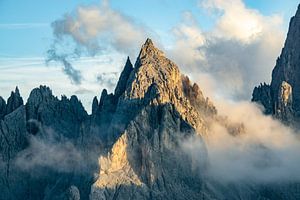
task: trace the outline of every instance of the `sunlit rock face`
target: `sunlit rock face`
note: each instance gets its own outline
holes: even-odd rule
[[[300,52],[299,48],[300,44],[300,10],[299,6],[296,15],[291,19],[287,38],[284,47],[282,50],[281,54],[277,60],[276,65],[272,73],[272,80],[270,85],[265,84],[255,88],[253,94],[252,101],[261,103],[265,109],[265,114],[271,114],[287,124],[290,124],[297,127],[300,125]]]
[[[43,86],[33,89],[25,105],[18,89],[13,92],[8,100],[0,99],[0,200],[5,199],[21,200],[50,199],[62,200],[66,199],[115,200],[182,199],[186,200],[197,199],[299,199],[300,184],[282,185],[281,183],[271,184],[236,183],[228,184],[218,180],[211,180],[205,172],[210,166],[205,137],[210,133],[212,124],[216,124],[236,138],[246,130],[243,124],[231,123],[226,116],[220,116],[212,102],[204,96],[199,86],[180,73],[178,66],[166,57],[148,38],[142,47],[134,65],[127,59],[114,92],[109,94],[105,88],[99,97],[94,97],[92,105],[92,114],[89,116],[76,96],[59,98],[54,96],[50,88]],[[274,77],[271,86],[264,84],[254,89],[253,101],[259,102],[266,108],[265,112],[288,122],[297,117],[297,81],[299,77],[292,76],[292,71],[283,77],[278,71],[282,70],[286,72],[284,65],[286,58],[291,63],[295,63],[295,51],[283,50],[283,54],[292,55],[280,58],[276,67],[273,73]],[[197,155],[192,155],[182,147],[182,142],[188,140],[197,141]],[[295,17],[291,24],[298,28]],[[298,33],[295,27],[292,32]],[[41,153],[43,157],[35,157]],[[75,159],[69,159],[76,154]],[[290,65],[296,68],[296,64]]]
[[[33,89],[25,105],[18,89],[13,92],[7,101],[0,97],[0,139],[1,167],[0,199],[130,199],[200,199],[205,196],[201,189],[203,185],[203,176],[200,172],[207,167],[207,155],[202,135],[208,134],[210,121],[218,117],[216,109],[210,100],[203,95],[198,85],[193,83],[185,76],[181,74],[177,65],[164,56],[163,52],[156,48],[151,40],[147,39],[140,52],[134,66],[128,58],[115,89],[114,93],[110,94],[104,89],[99,100],[96,96],[93,100],[92,114],[88,115],[76,96],[59,98],[54,96],[50,88],[43,86]],[[201,165],[195,163],[192,159],[181,147],[182,141],[194,136],[203,143],[200,157]],[[56,149],[59,144],[64,144],[69,152],[79,152],[80,161],[73,160],[61,169],[61,162],[65,162],[73,154],[64,153],[67,157],[55,161],[49,160],[60,156],[61,152]],[[40,146],[33,148],[33,141],[38,141]],[[43,158],[35,157],[42,152]]]
[[[192,188],[202,188],[202,182],[199,166],[193,168],[191,158],[181,149],[180,144],[183,140],[196,135],[202,141],[201,135],[207,131],[208,125],[201,115],[200,109],[195,108],[192,103],[201,102],[201,108],[212,115],[216,115],[216,110],[210,101],[205,98],[197,85],[191,86],[188,78],[182,75],[176,65],[164,56],[163,52],[156,48],[151,40],[147,39],[140,52],[134,68],[127,62],[121,75],[114,94],[102,93],[99,108],[99,115],[107,110],[114,114],[110,117],[108,129],[109,135],[106,141],[113,143],[108,152],[99,158],[99,177],[92,187],[90,197],[95,200],[100,199],[194,199],[203,198],[203,193]],[[205,148],[203,148],[203,155],[198,155],[205,161],[207,157]],[[126,84],[126,87],[120,87],[121,83]]]

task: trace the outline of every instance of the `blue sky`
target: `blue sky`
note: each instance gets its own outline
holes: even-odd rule
[[[103,7],[102,1],[90,0],[0,0],[0,95],[7,98],[15,86],[19,86],[25,99],[28,97],[31,89],[42,84],[50,86],[56,96],[77,94],[89,111],[93,96],[99,95],[103,88],[113,89],[127,56],[130,54],[133,62],[142,42],[148,36],[153,37],[157,45],[165,51],[167,55],[178,64],[182,72],[189,75],[193,81],[199,83],[204,93],[213,98],[220,95],[230,99],[250,100],[252,88],[260,82],[269,82],[272,69],[283,45],[290,18],[294,15],[299,2],[295,0],[172,0],[109,0],[109,7]],[[61,36],[66,36],[70,39],[59,41],[84,49],[89,49],[90,42],[109,47],[104,51],[99,51],[93,56],[86,52],[80,57],[73,59],[66,57],[73,67],[82,74],[82,82],[74,84],[69,74],[65,72],[62,62],[52,62],[46,66],[47,53],[54,40]],[[80,31],[68,30],[67,26],[71,18],[73,25],[77,22],[83,23],[84,35]],[[63,33],[59,26],[51,27],[51,23],[59,20],[67,31]],[[80,18],[77,13],[79,7],[85,12]],[[53,34],[53,30],[59,31],[57,38]],[[130,46],[134,46],[134,51],[130,50]],[[215,83],[223,82],[221,86]]]
[[[71,1],[63,0],[28,0],[24,1],[20,0],[1,0],[0,3],[0,56],[24,57],[29,56],[44,56],[53,38],[50,24],[54,21],[62,16],[66,13],[70,13],[80,5],[86,5],[99,4],[100,1],[92,0],[76,0]],[[110,6],[133,18],[138,22],[150,27],[154,30],[166,33],[181,20],[182,12],[189,11],[193,13],[199,21],[200,26],[204,29],[209,29],[214,22],[213,18],[206,15],[206,11],[200,9],[197,5],[199,0],[190,0],[186,1],[180,0],[145,0],[141,1],[131,0],[112,0]],[[298,4],[297,0],[245,0],[247,6],[258,10],[262,13],[267,15],[274,14],[280,14],[284,16],[284,25],[287,26],[289,19],[294,13]]]

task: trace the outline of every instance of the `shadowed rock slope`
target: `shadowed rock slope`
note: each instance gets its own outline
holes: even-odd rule
[[[293,125],[297,128],[300,127],[300,48],[300,5],[295,15],[295,16],[291,19],[286,41],[281,53],[276,62],[276,65],[272,73],[272,80],[270,85],[264,83],[254,89],[252,97],[252,101],[260,103],[264,108],[266,114],[273,115],[280,120],[287,124]]]
[[[25,105],[17,88],[6,101],[0,97],[0,159],[0,199],[20,200],[25,199],[31,200],[38,199],[52,200],[75,199],[108,200],[147,199],[275,199],[289,197],[299,197],[297,184],[293,189],[280,186],[264,186],[248,184],[224,184],[209,179],[205,174],[206,170],[209,166],[209,160],[204,140],[210,131],[211,122],[217,122],[233,135],[243,134],[244,128],[242,124],[231,124],[226,117],[219,116],[216,109],[209,99],[204,96],[197,84],[192,84],[188,78],[180,73],[179,68],[160,51],[156,48],[151,40],[147,39],[140,52],[134,66],[128,58],[114,92],[110,94],[104,88],[99,99],[95,97],[92,104],[92,114],[88,115],[75,95],[70,98],[63,96],[59,99],[53,95],[49,87],[43,86],[33,89]],[[183,141],[191,138],[198,141],[199,155],[193,156],[182,147]]]

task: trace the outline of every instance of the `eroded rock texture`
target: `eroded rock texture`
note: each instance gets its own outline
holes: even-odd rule
[[[300,52],[299,48],[300,44],[300,10],[299,6],[296,15],[291,19],[287,38],[284,47],[282,50],[281,54],[277,60],[276,65],[272,73],[272,80],[270,85],[262,84],[254,89],[252,101],[262,104],[265,109],[265,114],[271,114],[285,123],[292,125],[296,128],[300,126],[300,57]]]
[[[109,94],[104,88],[99,98],[95,97],[92,104],[92,114],[89,116],[76,96],[56,98],[48,87],[44,86],[33,89],[25,105],[17,88],[6,101],[0,97],[0,199],[22,200],[20,199],[70,200],[89,199],[94,200],[167,199],[269,199],[300,198],[298,184],[291,187],[279,185],[225,184],[211,180],[204,174],[209,165],[205,139],[211,128],[211,123],[217,123],[234,136],[244,133],[244,124],[233,124],[226,117],[218,115],[217,110],[211,101],[203,95],[198,85],[191,83],[188,77],[181,74],[177,65],[164,56],[163,52],[156,48],[151,40],[147,38],[134,65],[128,58],[114,92]],[[288,81],[282,81],[278,90],[276,108],[281,111],[279,117],[294,116],[294,101],[295,91],[293,85]],[[267,112],[274,113],[274,95],[270,86],[263,85],[255,90],[255,101],[259,101],[268,108]],[[182,146],[187,139],[197,140],[198,155],[189,154]]]
[[[181,149],[180,144],[184,139],[197,135],[198,139],[202,140],[201,135],[207,131],[207,123],[201,115],[200,109],[216,116],[216,110],[208,99],[204,98],[201,91],[197,85],[191,86],[188,78],[181,75],[177,66],[171,61],[165,57],[163,53],[153,45],[149,38],[143,46],[133,69],[128,60],[118,82],[115,94],[108,94],[103,90],[98,108],[100,125],[105,121],[102,127],[106,127],[106,133],[103,137],[109,150],[99,158],[99,177],[92,187],[90,197],[92,199],[198,199],[204,197],[201,191],[202,183],[199,166],[193,166],[191,158]],[[198,109],[191,104],[192,100],[195,105],[197,101],[203,103]],[[203,160],[207,159],[205,147],[202,155],[199,155]],[[126,87],[120,87],[121,83],[126,84]],[[198,188],[195,192],[192,188]]]

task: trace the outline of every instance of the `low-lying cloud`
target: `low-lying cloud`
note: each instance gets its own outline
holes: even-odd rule
[[[235,136],[231,135],[223,126],[216,122],[212,123],[210,130],[205,140],[208,156],[208,165],[205,174],[212,179],[222,182],[260,183],[283,183],[296,181],[300,181],[300,174],[299,170],[300,160],[299,156],[300,150],[300,143],[299,136],[293,130],[276,120],[272,119],[272,117],[263,115],[259,107],[255,104],[246,102],[236,103],[227,103],[223,100],[218,106],[220,113],[228,116],[228,119],[233,122],[242,122],[245,127],[245,133]],[[191,139],[184,142],[183,146],[190,155],[204,154],[196,151],[204,144]]]
[[[63,138],[63,136],[56,134],[52,129],[47,129],[44,136],[33,136],[29,138],[29,147],[18,153],[17,157],[15,159],[15,163],[17,167],[23,171],[35,171],[39,169],[44,169],[44,168],[53,170],[57,172],[70,172],[82,170],[84,167],[84,155],[69,139]]]
[[[277,120],[263,114],[260,106],[249,102],[254,85],[264,81],[269,82],[272,69],[283,45],[283,35],[280,16],[264,16],[255,10],[247,8],[241,0],[226,1],[222,0],[200,0],[200,6],[206,8],[212,15],[217,16],[215,26],[211,31],[205,32],[199,27],[198,23],[191,13],[186,13],[183,22],[173,29],[176,40],[174,47],[170,52],[173,58],[182,66],[184,70],[192,75],[194,79],[209,96],[214,96],[214,102],[220,115],[227,116],[232,123],[244,123],[245,133],[235,136],[231,135],[225,127],[217,122],[212,122],[209,132],[205,138],[205,146],[207,150],[209,163],[206,170],[205,175],[215,180],[223,182],[248,183],[282,183],[300,181],[300,172],[298,168],[300,161],[299,155],[300,151],[300,133],[284,125]],[[195,155],[204,155],[199,149],[203,149],[203,143],[191,138],[183,143],[182,146],[198,165],[204,165],[199,158],[195,159]]]

